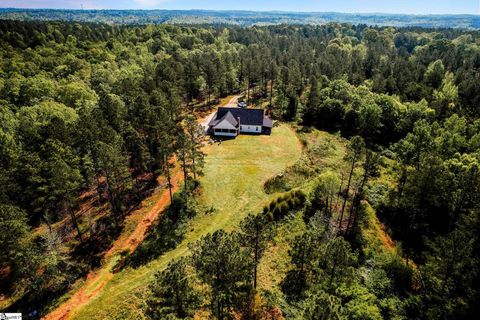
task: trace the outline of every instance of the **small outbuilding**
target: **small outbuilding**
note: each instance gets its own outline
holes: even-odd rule
[[[220,107],[209,123],[209,132],[216,136],[227,136],[234,137],[241,133],[260,134],[270,134],[273,125],[273,121],[264,115],[264,109],[252,109],[232,108]]]

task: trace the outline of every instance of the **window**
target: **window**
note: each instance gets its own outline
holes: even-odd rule
[[[243,130],[243,128],[244,127],[240,126],[240,130]]]
[[[257,125],[256,130],[257,132],[259,129]]]

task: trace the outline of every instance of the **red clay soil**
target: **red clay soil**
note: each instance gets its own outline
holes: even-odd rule
[[[117,251],[129,250],[131,254],[143,240],[147,231],[155,220],[157,219],[159,214],[170,204],[170,198],[168,189],[165,189],[160,198],[149,211],[148,211],[132,233],[125,238],[121,236],[107,252],[104,258],[107,258]],[[177,192],[183,180],[182,172],[178,171],[173,173],[171,182],[172,186],[172,193]]]
[[[102,267],[89,273],[86,278],[80,289],[73,294],[67,301],[63,303],[56,309],[45,317],[46,320],[58,320],[69,319],[73,309],[86,304],[92,299],[98,295],[113,276],[112,270],[105,270],[105,268],[110,268],[109,264],[105,263]],[[114,242],[112,246],[105,254],[105,259],[107,259],[117,252],[128,250],[132,253],[144,239],[149,228],[158,217],[161,212],[169,205],[170,201],[169,193],[168,189],[164,189],[159,199],[145,214],[134,230],[128,234],[123,234]],[[183,177],[179,169],[172,173],[172,192],[174,193],[178,191],[182,182]],[[88,293],[87,290],[91,285],[95,288]],[[156,197],[157,193],[151,197]]]
[[[88,274],[85,281],[79,289],[66,301],[44,318],[46,320],[62,320],[69,319],[73,309],[86,304],[92,299],[97,296],[99,292],[103,289],[113,276],[112,270],[105,270],[105,268],[111,268],[107,262],[102,267]],[[153,223],[158,217],[161,212],[166,208],[170,201],[168,189],[165,189],[159,199],[151,209],[145,214],[143,218],[132,232],[128,234],[123,234],[117,239],[109,250],[105,254],[105,259],[111,258],[113,254],[127,250],[132,253],[144,239],[147,232]],[[178,167],[172,173],[172,194],[178,191],[184,177]],[[229,98],[228,102],[223,105],[235,104],[241,95],[236,95]],[[85,289],[94,285],[94,289],[89,292]],[[206,118],[198,120],[200,124]],[[159,185],[163,185],[159,180]],[[156,194],[149,198],[155,197]],[[214,111],[218,107],[214,107]]]
[[[395,243],[388,233],[385,230],[385,226],[381,223],[379,221],[380,228],[379,237],[382,242],[386,248],[392,251],[396,251],[396,247]]]
[[[64,320],[69,319],[71,311],[76,307],[83,305],[87,303],[99,293],[113,276],[113,274],[108,274],[106,278],[101,281],[95,290],[89,293],[86,292],[86,288],[87,284],[93,283],[97,281],[100,277],[98,272],[90,272],[87,277],[83,286],[71,297],[65,302],[52,312],[42,319],[49,319]]]

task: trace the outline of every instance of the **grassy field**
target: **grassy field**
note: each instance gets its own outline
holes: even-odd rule
[[[175,248],[157,259],[136,269],[128,268],[113,277],[99,295],[82,308],[71,313],[73,319],[125,319],[129,318],[142,319],[143,294],[146,290],[149,283],[156,272],[166,267],[170,261],[188,253],[188,244],[197,240],[204,235],[221,228],[228,230],[235,229],[242,218],[249,213],[261,210],[262,206],[270,201],[276,194],[267,195],[263,190],[263,182],[280,172],[297,161],[301,154],[301,145],[293,130],[284,124],[273,129],[272,136],[252,136],[242,135],[233,140],[228,140],[218,144],[211,144],[204,147],[207,154],[204,176],[201,180],[203,189],[199,201],[203,206],[215,208],[212,214],[198,216],[191,221],[189,230],[184,241]]]
[[[319,174],[326,171],[334,171],[340,175],[345,169],[345,163],[344,159],[346,140],[336,135],[314,129],[310,132],[296,132],[304,147],[301,157],[292,165],[285,169],[280,176],[275,177],[275,181],[269,188],[274,191],[282,191],[294,188],[299,188],[307,193],[311,191]],[[290,245],[295,237],[305,232],[306,227],[301,213],[290,216],[277,225],[275,240],[271,246],[267,249],[260,263],[258,277],[259,288],[265,293],[269,291],[268,295],[275,305],[286,307],[286,303],[280,285],[291,265],[291,259],[289,255]]]

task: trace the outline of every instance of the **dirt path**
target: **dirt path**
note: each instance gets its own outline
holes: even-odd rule
[[[224,107],[237,107],[238,99],[244,94],[240,94],[233,96],[225,105],[224,103]]]
[[[136,227],[130,232],[123,232],[104,256],[105,262],[99,269],[90,272],[79,289],[56,309],[43,318],[46,320],[64,320],[68,319],[78,310],[98,295],[113,277],[113,270],[120,258],[118,254],[126,250],[133,252],[144,239],[149,228],[168,205],[170,201],[168,188],[157,192],[144,201],[155,201],[155,203],[146,213],[144,207],[135,211],[126,219],[125,224],[131,223],[135,223]],[[182,182],[183,176],[180,169],[177,166],[172,173],[172,192],[174,193],[178,191]],[[231,107],[236,106],[237,102],[241,95],[234,95],[222,106]],[[197,121],[204,126],[207,125],[213,115],[214,115],[218,107],[215,107],[211,114],[204,118]]]
[[[132,232],[125,232],[114,242],[112,246],[105,254],[105,263],[98,269],[90,272],[87,276],[85,281],[81,286],[68,300],[63,303],[56,309],[45,317],[46,320],[58,320],[69,319],[73,312],[81,307],[97,296],[113,276],[112,270],[118,261],[120,252],[128,250],[132,253],[143,240],[149,228],[163,210],[169,205],[170,201],[169,193],[168,189],[163,189],[158,191],[151,197],[145,201],[154,200],[155,204],[147,209],[149,211],[145,212],[145,208],[141,208],[132,213],[126,220],[125,224],[132,223],[137,223]],[[172,171],[172,192],[178,192],[182,181],[182,174],[178,167]]]

